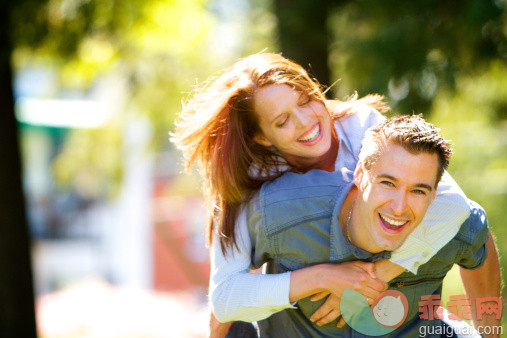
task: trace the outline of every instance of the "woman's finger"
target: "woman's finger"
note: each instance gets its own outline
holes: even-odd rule
[[[340,317],[340,319],[338,321],[336,326],[339,328],[341,328],[346,325],[346,323],[343,318],[344,317]]]
[[[336,309],[335,309],[330,312],[323,318],[318,321],[317,324],[317,325],[321,326],[329,323],[333,321],[341,315],[340,311]]]
[[[328,295],[329,295],[329,292],[328,292],[322,291],[324,292],[320,292],[312,296],[311,299],[312,301],[316,301],[320,300],[324,298]]]
[[[340,298],[334,295],[330,295],[326,301],[314,312],[310,318],[311,322],[318,322],[327,316],[332,312],[334,311],[340,313]]]
[[[367,287],[363,288],[365,289],[356,290],[360,293],[366,298],[373,300],[377,299],[381,294],[383,292],[380,292],[371,288]]]

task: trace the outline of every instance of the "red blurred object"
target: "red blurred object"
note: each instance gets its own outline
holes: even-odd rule
[[[205,246],[193,249],[191,241],[194,234],[190,225],[196,213],[202,206],[202,198],[182,197],[169,197],[163,196],[170,182],[158,179],[154,193],[154,232],[153,236],[154,264],[154,289],[163,291],[186,290],[198,287],[208,288],[210,267],[208,259],[201,259],[197,260],[190,254],[190,250],[202,252]],[[197,235],[204,237],[204,219],[202,225],[202,233]]]

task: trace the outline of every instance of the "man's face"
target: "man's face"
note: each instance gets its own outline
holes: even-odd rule
[[[385,153],[367,170],[359,163],[354,174],[354,182],[358,188],[358,194],[354,208],[354,217],[358,217],[352,230],[358,240],[358,246],[370,252],[391,251],[401,246],[407,237],[422,220],[429,206],[436,196],[436,180],[439,163],[437,154],[422,153],[415,155],[410,153],[401,146],[388,142]]]

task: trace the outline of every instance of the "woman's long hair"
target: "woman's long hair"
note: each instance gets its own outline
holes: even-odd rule
[[[222,252],[237,246],[234,227],[241,205],[246,201],[260,188],[263,183],[279,177],[283,172],[280,167],[287,168],[286,163],[273,147],[266,147],[254,142],[254,136],[261,133],[259,126],[259,117],[255,113],[253,100],[256,89],[273,84],[286,84],[298,91],[308,94],[311,98],[327,104],[328,111],[332,111],[332,117],[336,118],[353,112],[356,104],[366,104],[383,108],[382,96],[370,95],[360,100],[352,99],[346,102],[334,101],[326,101],[318,82],[312,79],[302,67],[279,54],[261,53],[241,59],[215,79],[211,79],[194,90],[189,100],[185,103],[176,121],[176,131],[170,135],[172,140],[183,153],[186,169],[190,170],[191,166],[196,163],[204,180],[203,184],[208,204],[207,240],[210,245],[214,230],[218,232]]]

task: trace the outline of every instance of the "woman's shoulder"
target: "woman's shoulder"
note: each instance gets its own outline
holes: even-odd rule
[[[385,117],[374,108],[370,106],[361,104],[362,105],[356,104],[347,110],[346,113],[334,120],[334,125],[336,130],[341,137],[350,138],[357,138],[361,141],[367,129],[377,125],[386,119]]]
[[[347,126],[347,127],[351,127],[363,129],[367,129],[380,123],[386,118],[374,108],[365,104],[358,104],[352,106],[348,108],[347,114],[342,116],[338,117],[335,121]]]

